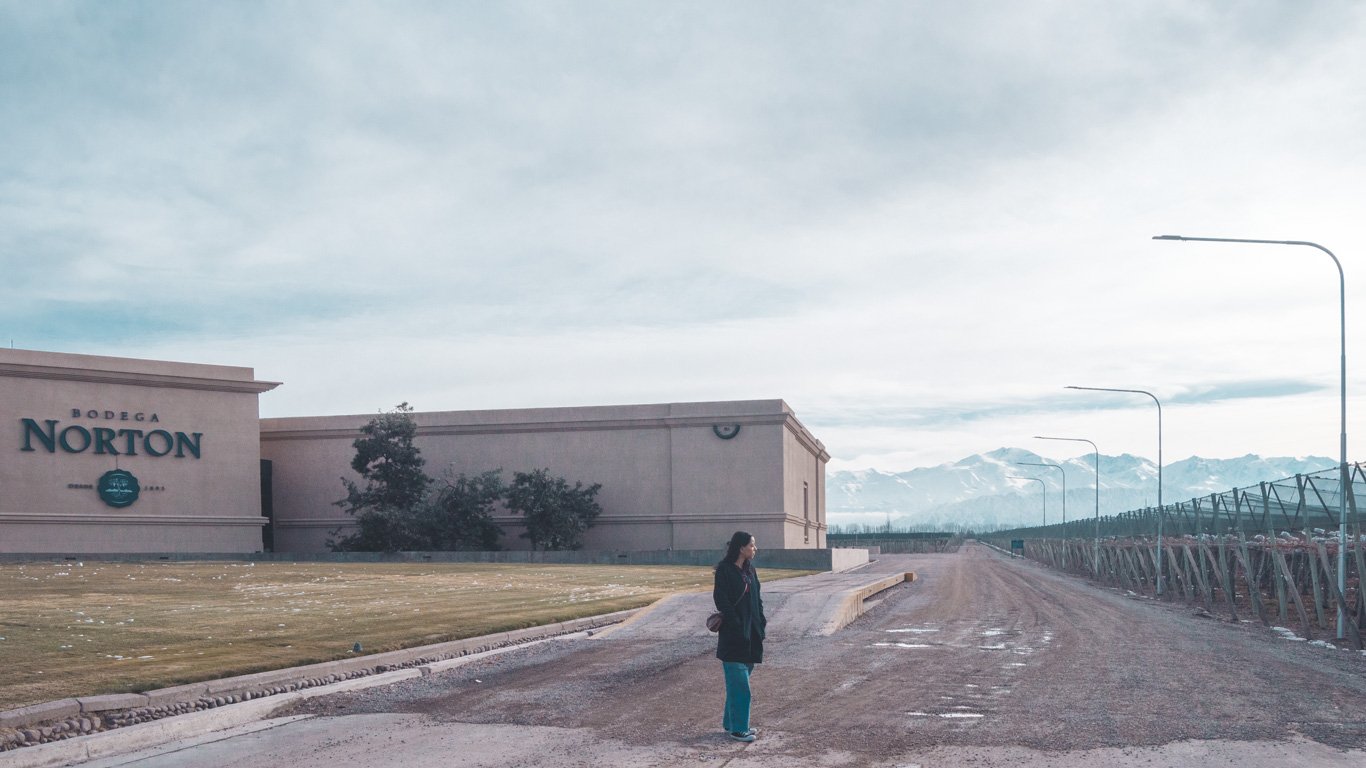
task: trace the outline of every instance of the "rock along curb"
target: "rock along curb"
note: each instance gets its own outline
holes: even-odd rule
[[[425,674],[443,666],[436,663],[526,643],[600,628],[623,621],[641,609],[635,609],[461,640],[173,687],[139,694],[112,694],[49,702],[0,713],[0,768],[34,768],[90,759],[112,753],[92,745],[114,728],[129,735],[108,744],[118,753],[250,722],[293,700],[347,689],[336,684],[355,680],[358,688],[379,685]],[[302,694],[302,690],[328,686],[328,690]]]

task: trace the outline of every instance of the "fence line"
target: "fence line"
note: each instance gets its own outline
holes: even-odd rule
[[[1297,624],[1306,639],[1331,639],[1335,634],[1337,606],[1347,606],[1345,627],[1352,647],[1361,651],[1366,622],[1366,596],[1361,577],[1366,571],[1366,545],[1360,540],[1348,543],[1346,594],[1339,593],[1335,564],[1339,542],[1328,537],[1285,533],[1273,538],[1259,534],[1251,539],[1241,535],[1164,538],[1161,568],[1165,588],[1164,597],[1201,605],[1210,615],[1226,612],[1233,622],[1254,614],[1263,624]],[[1091,539],[1023,539],[1023,556],[1051,567],[1083,575],[1131,592],[1155,596],[1158,568],[1156,540],[1145,538],[1103,540],[1098,550]],[[990,543],[1003,548],[1010,547],[1010,540],[991,538]]]
[[[1017,529],[990,534],[988,541],[1007,548],[1013,539],[1024,544],[1023,555],[1051,567],[1083,575],[1136,593],[1155,595],[1160,560],[1165,598],[1201,604],[1208,613],[1225,612],[1234,620],[1255,614],[1263,623],[1297,624],[1307,639],[1335,627],[1338,605],[1346,606],[1348,640],[1360,651],[1366,623],[1366,592],[1362,584],[1366,563],[1357,494],[1366,490],[1366,472],[1360,462],[1349,465],[1347,492],[1347,521],[1354,531],[1346,538],[1345,593],[1339,592],[1337,570],[1340,482],[1338,467],[1218,493],[1156,508],[1151,507],[1101,518],[1076,520],[1063,525]],[[1162,557],[1157,556],[1156,530],[1160,518],[1164,533]]]
[[[957,534],[934,532],[918,532],[916,533],[873,533],[851,534],[828,534],[827,543],[832,547],[875,548],[881,553],[892,554],[926,554],[956,552],[963,542],[963,537]]]
[[[1155,535],[1159,518],[1165,533],[1173,536],[1206,534],[1221,535],[1238,532],[1274,534],[1278,531],[1310,531],[1319,536],[1339,526],[1338,513],[1340,493],[1337,467],[1199,497],[1159,507],[1148,507],[1098,518],[1100,537]],[[1096,536],[1097,519],[1082,517],[1062,524],[1018,528],[994,533],[993,537],[1030,538],[1083,538]],[[1360,518],[1356,502],[1357,495],[1366,491],[1366,471],[1361,463],[1349,464],[1347,510],[1348,522],[1360,536]]]

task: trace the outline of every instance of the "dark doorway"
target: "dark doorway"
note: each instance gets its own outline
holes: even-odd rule
[[[262,552],[274,552],[273,522],[272,461],[262,459],[260,463],[261,485],[261,515],[266,518],[266,522],[262,527]]]

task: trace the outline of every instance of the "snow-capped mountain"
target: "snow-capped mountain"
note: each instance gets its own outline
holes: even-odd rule
[[[1046,511],[1049,524],[1064,520],[1062,488],[1066,480],[1066,520],[1093,517],[1096,503],[1095,474],[1090,456],[1058,462],[1024,449],[1002,448],[949,463],[897,473],[869,470],[831,472],[827,480],[827,511],[831,525],[884,524],[915,529],[971,527],[979,529],[1040,523]],[[1237,459],[1208,459],[1193,457],[1165,465],[1162,473],[1163,499],[1167,504],[1336,466],[1336,460],[1321,457],[1265,458],[1250,454]],[[1109,515],[1157,504],[1157,467],[1153,461],[1133,455],[1100,455],[1100,514]],[[1049,466],[1026,466],[1018,462],[1059,465],[1063,471]],[[1045,485],[1023,478],[1039,478]]]

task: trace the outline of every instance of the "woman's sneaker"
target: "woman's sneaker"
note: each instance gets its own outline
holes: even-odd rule
[[[748,743],[750,742],[754,742],[756,738],[754,732],[750,731],[738,732],[729,732],[728,734],[730,738],[736,741]]]

